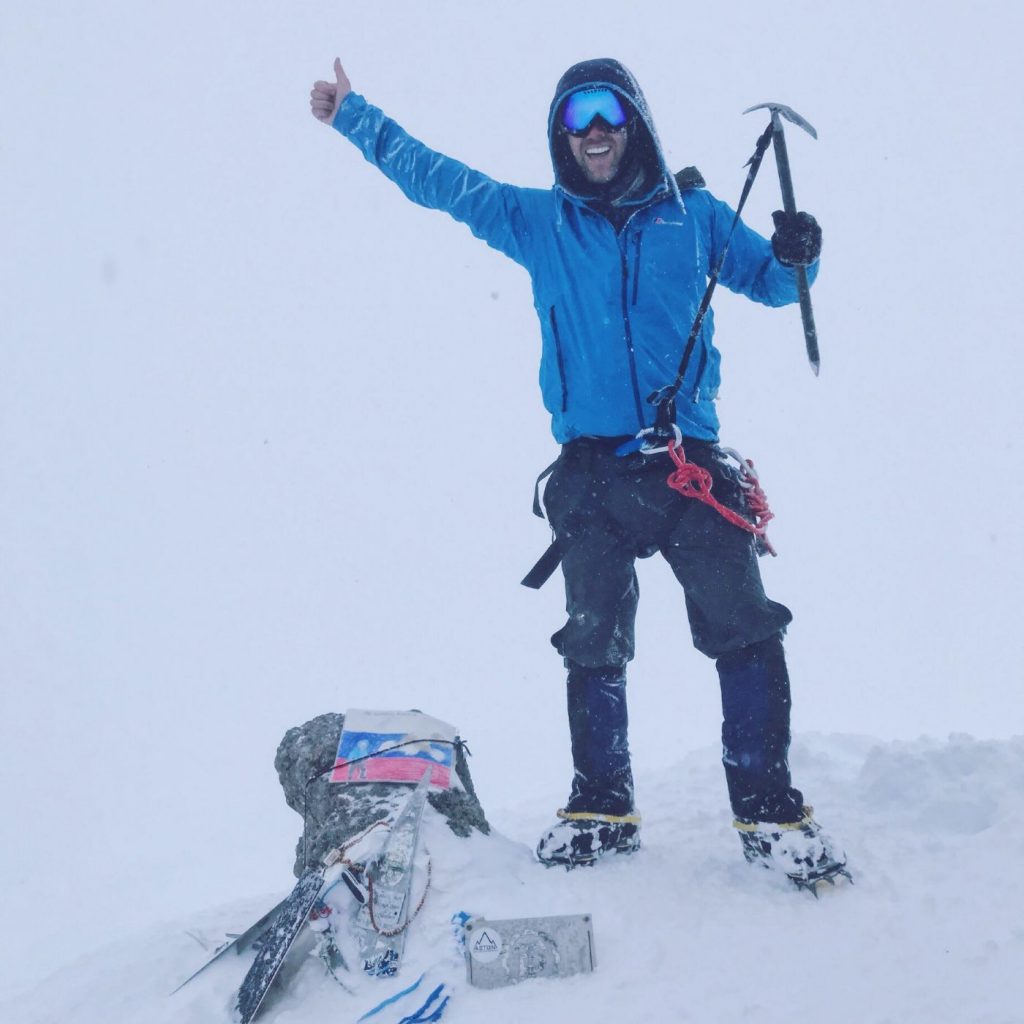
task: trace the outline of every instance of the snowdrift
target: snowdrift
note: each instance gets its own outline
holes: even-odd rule
[[[671,770],[638,778],[644,848],[636,857],[570,873],[538,867],[528,844],[548,821],[549,810],[524,803],[520,814],[495,823],[503,833],[457,840],[429,807],[422,834],[433,859],[433,882],[423,912],[411,931],[400,977],[380,982],[358,979],[356,996],[345,993],[311,957],[259,1017],[268,1024],[350,1021],[426,972],[453,985],[445,1022],[583,1020],[592,1023],[666,1021],[776,1024],[801,1019],[857,1024],[891,1021],[937,1024],[1009,1024],[1022,1019],[1014,981],[1024,967],[1024,889],[1016,860],[1024,842],[1024,738],[987,743],[967,736],[889,743],[853,736],[809,736],[794,745],[794,774],[822,821],[845,843],[856,881],[815,898],[744,862],[728,817],[715,748],[691,753]],[[196,938],[216,944],[225,932],[242,929],[276,902],[284,892],[240,900],[157,926],[72,962],[39,987],[0,1008],[7,1024],[206,1023],[230,1020],[235,993],[252,956],[229,954],[173,997],[167,994],[206,957]],[[556,981],[533,981],[492,993],[470,988],[450,932],[449,917],[458,910],[491,917],[587,912],[594,914],[597,973]],[[54,960],[74,955],[61,941],[58,917],[54,932]],[[401,1020],[399,1011],[375,1016],[381,1023]]]

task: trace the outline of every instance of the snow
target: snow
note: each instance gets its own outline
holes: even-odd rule
[[[1024,223],[1018,95],[1022,9],[1015,3],[823,6],[718,9],[654,0],[636,14],[593,0],[584,19],[533,0],[470,9],[454,0],[293,9],[266,0],[72,5],[43,0],[0,13],[4,202],[0,207],[0,772],[4,794],[0,876],[3,1021],[223,1019],[241,963],[165,997],[201,952],[184,928],[216,934],[246,923],[287,887],[298,821],[282,800],[271,761],[284,730],[317,714],[350,706],[419,707],[461,727],[483,804],[502,839],[444,844],[420,949],[455,908],[500,914],[592,910],[600,965],[595,976],[489,994],[458,989],[451,1019],[656,1019],[727,1020],[805,1016],[847,1021],[1019,1021],[1013,981],[1024,965],[1015,851],[1020,848],[1020,738],[1024,734],[1020,437],[1019,224]],[[819,140],[788,133],[797,199],[824,227],[823,270],[813,292],[822,353],[821,378],[808,372],[796,309],[767,310],[724,294],[714,304],[723,364],[722,439],[755,460],[776,514],[766,589],[796,613],[786,646],[793,679],[796,781],[849,851],[857,885],[812,902],[747,869],[731,832],[714,741],[720,723],[713,669],[690,648],[678,590],[665,566],[646,561],[629,711],[646,846],[637,860],[568,876],[533,866],[527,851],[565,797],[570,772],[561,667],[546,642],[564,614],[557,581],[535,595],[516,584],[548,540],[528,511],[533,477],[554,455],[536,387],[537,331],[526,275],[441,216],[413,208],[305,108],[311,80],[328,75],[336,51],[357,88],[430,143],[502,179],[544,187],[551,178],[542,132],[553,82],[576,59],[611,53],[636,71],[673,166],[696,164],[717,194],[733,203],[761,120],[738,112],[765,99],[787,102],[818,128]],[[305,970],[280,1020],[342,1015],[338,992]],[[779,192],[766,163],[745,219],[767,232]]]
[[[506,834],[458,839],[429,807],[421,836],[432,862],[432,883],[422,912],[410,928],[402,972],[394,980],[342,977],[356,993],[347,995],[309,956],[287,987],[260,1015],[265,1022],[351,1021],[428,970],[452,986],[446,1021],[588,1020],[598,1022],[664,1020],[782,1024],[812,1013],[833,1022],[1019,1021],[1015,982],[1024,952],[1024,888],[1017,862],[1024,835],[1024,739],[982,742],[966,736],[880,744],[862,736],[813,734],[797,743],[792,761],[804,785],[829,801],[821,820],[846,845],[856,882],[823,890],[819,899],[793,889],[783,878],[744,863],[735,834],[721,813],[722,786],[716,748],[693,751],[669,769],[641,775],[639,786],[645,818],[641,852],[571,873],[537,866],[525,841],[549,822],[534,808],[501,822]],[[31,1024],[69,1019],[88,1024],[120,1019],[145,1024],[225,1019],[253,954],[229,954],[172,997],[168,993],[206,958],[187,930],[218,942],[225,932],[241,930],[284,895],[284,891],[196,912],[124,938],[65,967],[42,985],[3,1007],[3,1020]],[[491,918],[593,913],[596,973],[564,979],[527,981],[505,990],[472,989],[450,936],[449,917],[460,910]],[[425,884],[423,865],[413,883],[414,902]]]

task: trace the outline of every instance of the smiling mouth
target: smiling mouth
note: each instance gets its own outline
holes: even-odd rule
[[[587,157],[596,157],[605,155],[611,151],[611,146],[605,144],[605,146],[589,148],[585,152]]]

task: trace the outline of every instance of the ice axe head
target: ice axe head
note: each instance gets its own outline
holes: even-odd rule
[[[817,139],[817,132],[811,124],[790,107],[780,103],[764,103],[747,108],[743,113],[745,114],[758,109],[770,109],[772,116],[773,122],[777,122],[777,117],[780,116],[808,132],[813,138]]]

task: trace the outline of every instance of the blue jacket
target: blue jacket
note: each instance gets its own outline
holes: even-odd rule
[[[733,219],[733,210],[702,188],[679,192],[665,165],[643,98],[631,77],[625,83],[615,73],[621,66],[608,61],[612,71],[602,83],[624,94],[643,117],[657,161],[656,173],[649,175],[643,193],[629,198],[635,209],[620,232],[589,204],[593,200],[564,181],[564,162],[557,150],[554,114],[562,100],[556,92],[549,129],[557,181],[552,189],[523,188],[501,183],[425,146],[358,94],[351,93],[340,106],[332,124],[415,203],[446,212],[530,272],[542,336],[540,384],[556,440],[563,443],[583,435],[616,437],[631,435],[654,422],[655,408],[645,400],[652,392],[674,381],[692,321]],[[776,261],[769,242],[740,222],[731,241],[720,281],[731,289],[772,307],[797,301],[795,272]],[[720,354],[712,343],[713,317],[709,310],[677,401],[677,421],[684,435],[717,441],[718,421],[714,403],[719,387]]]

